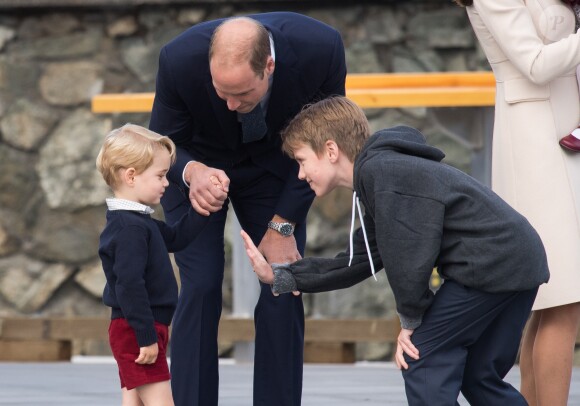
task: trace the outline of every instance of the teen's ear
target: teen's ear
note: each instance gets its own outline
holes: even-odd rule
[[[327,140],[325,143],[325,151],[326,155],[331,163],[333,163],[337,161],[340,153],[338,146],[334,140]]]

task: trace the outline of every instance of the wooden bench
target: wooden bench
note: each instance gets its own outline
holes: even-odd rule
[[[73,355],[72,340],[108,340],[108,330],[109,320],[101,317],[47,318],[0,318],[0,361],[69,361]],[[305,362],[336,362],[351,363],[355,361],[355,344],[362,342],[383,342],[394,343],[400,330],[398,318],[390,319],[307,319],[305,335]],[[254,324],[252,319],[224,317],[220,322],[218,338],[221,343],[250,342],[254,340]]]
[[[435,107],[469,107],[493,106],[495,101],[495,80],[492,72],[445,72],[443,73],[404,73],[382,74],[348,74],[346,82],[346,95],[363,108]],[[150,112],[153,104],[154,93],[123,93],[119,94],[102,94],[92,97],[92,112],[97,113],[113,113]]]

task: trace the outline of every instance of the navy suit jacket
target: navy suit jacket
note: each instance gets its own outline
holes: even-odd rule
[[[177,146],[177,160],[168,174],[169,180],[178,185],[183,185],[182,174],[185,165],[192,159],[213,167],[226,169],[238,162],[247,159],[285,180],[286,184],[274,213],[292,221],[304,222],[314,196],[307,183],[298,179],[298,165],[281,151],[280,131],[305,105],[333,95],[345,95],[346,66],[343,43],[339,33],[331,27],[307,16],[288,12],[274,12],[248,16],[261,22],[273,36],[275,52],[275,70],[266,117],[269,132],[262,140],[246,144],[242,143],[241,131],[236,112],[229,111],[224,100],[219,98],[213,86],[209,68],[208,53],[210,39],[215,29],[223,20],[216,20],[200,23],[188,29],[163,47],[160,54],[155,97],[150,126],[152,130],[170,137]],[[183,202],[186,196],[169,190],[164,197],[164,209],[169,210]]]

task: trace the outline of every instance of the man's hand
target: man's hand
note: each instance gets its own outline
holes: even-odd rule
[[[411,341],[411,337],[414,331],[409,329],[402,329],[398,337],[397,344],[397,348],[395,356],[395,361],[398,369],[408,369],[408,365],[404,358],[403,353],[405,353],[412,358],[416,360],[419,359],[419,350],[415,347]]]
[[[279,264],[292,263],[302,258],[297,249],[297,245],[294,235],[284,236],[275,230],[268,228],[261,241],[258,248],[270,264]],[[282,223],[288,222],[287,220],[275,214],[271,221]]]
[[[227,197],[230,181],[224,171],[207,166],[199,162],[195,161],[187,164],[184,175],[185,180],[189,183],[190,187],[189,198],[193,207],[199,214],[207,216],[211,213],[219,211],[222,207]]]
[[[156,360],[159,352],[157,342],[148,346],[140,347],[140,353],[138,357],[135,361],[135,363],[140,364],[153,364]]]
[[[253,242],[250,237],[245,231],[241,230],[241,235],[244,241],[245,248],[250,261],[252,267],[261,282],[268,284],[273,284],[274,279],[274,275],[271,267],[260,252]]]

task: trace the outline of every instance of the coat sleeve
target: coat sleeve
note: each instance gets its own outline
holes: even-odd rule
[[[178,184],[182,184],[182,174],[186,164],[193,159],[187,148],[190,142],[194,119],[179,95],[176,87],[169,62],[166,48],[163,48],[160,53],[159,62],[159,67],[156,80],[156,89],[149,127],[151,130],[168,137],[175,143],[177,148],[176,155],[176,161],[171,167],[168,174],[168,178],[173,182]]]
[[[474,14],[478,15],[490,34],[506,56],[526,78],[536,84],[544,84],[574,69],[580,62],[580,31],[550,44],[544,44],[540,35],[550,38],[550,30],[559,29],[557,18],[574,18],[573,13],[568,13],[564,16],[560,15],[555,5],[545,11],[546,22],[545,27],[546,33],[538,33],[528,9],[523,0],[488,0],[484,1],[476,1],[468,9],[473,24],[477,23]],[[555,10],[558,14],[550,18],[550,10]],[[565,12],[564,5],[560,5],[560,11]]]
[[[208,223],[211,216],[204,216],[199,214],[190,206],[188,211],[174,224],[171,226],[162,221],[154,219],[155,222],[161,233],[168,251],[171,252],[177,252],[182,250],[198,237]]]

